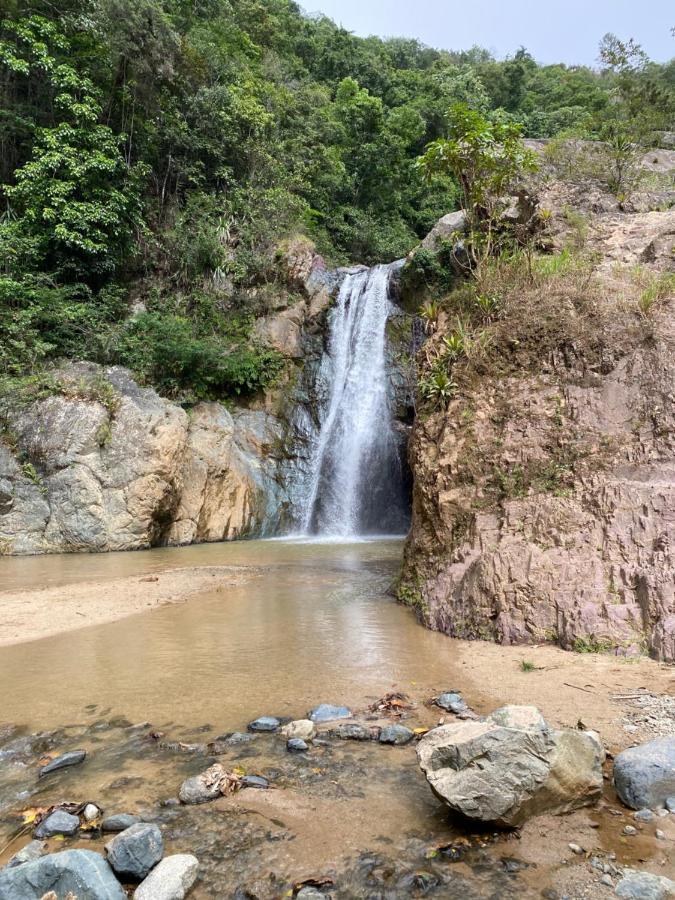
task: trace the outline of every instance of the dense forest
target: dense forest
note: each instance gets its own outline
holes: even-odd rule
[[[539,65],[524,48],[504,61],[477,47],[461,52],[438,51],[406,39],[357,38],[324,17],[308,17],[292,0],[2,0],[0,38],[0,374],[15,381],[60,356],[129,365],[141,379],[180,399],[251,393],[276,376],[280,358],[250,341],[251,322],[265,309],[265,286],[274,281],[276,248],[291,234],[306,234],[331,262],[381,261],[403,256],[440,216],[457,206],[461,194],[451,172],[428,173],[418,162],[426,147],[446,134],[448,108],[463,102],[491,120],[518,125],[525,137],[577,136],[600,139],[616,133],[621,118],[652,133],[674,119],[675,61],[660,66],[647,60],[637,46],[606,38],[600,67]],[[653,119],[635,114],[648,108]]]

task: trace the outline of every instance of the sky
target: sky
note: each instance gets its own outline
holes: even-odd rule
[[[323,13],[357,35],[399,36],[414,37],[433,48],[461,50],[477,44],[492,50],[499,58],[513,53],[523,44],[539,62],[597,65],[598,42],[606,32],[613,32],[623,40],[633,36],[655,61],[665,61],[675,56],[675,40],[669,31],[675,24],[675,2],[670,0],[525,0],[298,0],[308,13]]]

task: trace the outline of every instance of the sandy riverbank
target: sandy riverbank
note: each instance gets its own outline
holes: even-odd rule
[[[225,566],[209,566],[168,569],[148,575],[95,580],[38,589],[14,591],[0,591],[0,646],[6,646],[40,639],[92,625],[106,624],[136,614],[153,610],[166,605],[182,602],[202,592],[216,592],[240,585],[255,576],[256,570],[249,567]]]

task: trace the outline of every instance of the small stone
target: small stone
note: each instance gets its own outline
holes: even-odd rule
[[[395,724],[382,728],[379,737],[379,742],[384,744],[405,745],[414,739],[414,732],[406,727],[399,724]]]
[[[345,740],[368,741],[373,737],[369,727],[360,723],[348,723],[346,724],[340,724],[329,730],[330,736]]]
[[[127,878],[140,881],[144,878],[163,856],[163,839],[159,828],[156,824],[138,823],[118,834],[105,845],[108,861],[116,873],[123,879]]]
[[[671,796],[666,799],[664,803],[665,809],[670,813],[675,813],[675,796]]]
[[[248,730],[252,732],[263,732],[270,733],[278,731],[281,725],[280,720],[275,717],[269,716],[262,716],[248,724]]]
[[[63,835],[70,836],[76,833],[80,826],[80,822],[79,818],[63,810],[58,809],[53,812],[39,824],[34,833],[36,838],[42,839],[51,837],[57,835]]]
[[[200,863],[197,858],[190,854],[175,854],[163,858],[139,886],[133,896],[135,900],[183,900],[196,880]]]
[[[287,750],[290,752],[304,752],[308,750],[308,744],[303,740],[299,738],[292,738],[287,741]]]
[[[221,795],[220,786],[227,773],[221,764],[216,763],[208,769],[201,773],[185,780],[182,784],[179,791],[179,800],[184,804],[199,804],[215,799]]]
[[[623,834],[632,836],[633,835],[637,834],[637,829],[634,827],[630,825],[626,825],[623,829]]]
[[[610,875],[609,874],[605,874],[600,878],[600,883],[609,887],[613,887],[613,881]]]
[[[667,817],[670,814],[668,810],[664,808],[662,808],[657,810],[657,816],[663,818]]]
[[[583,855],[585,851],[581,846],[575,843],[569,843],[568,846],[573,853],[577,855]]]
[[[329,721],[351,717],[351,712],[347,707],[341,706],[335,706],[328,704],[321,704],[311,710],[307,717],[312,721],[316,723]]]
[[[655,833],[655,837],[659,840],[666,840],[666,835],[664,831],[660,829],[656,829]]]
[[[468,708],[460,693],[452,691],[441,693],[436,700],[436,704],[447,711],[457,714],[465,712]]]
[[[76,750],[59,755],[39,770],[39,777],[42,777],[60,769],[77,765],[83,762],[86,757],[86,750]]]
[[[652,822],[655,818],[655,814],[649,809],[641,809],[634,814],[633,819],[643,822]]]
[[[240,783],[241,789],[246,788],[267,789],[269,786],[269,782],[263,776],[248,775],[241,777]]]
[[[37,840],[32,840],[12,856],[7,864],[7,868],[14,867],[32,861],[41,857],[45,852],[47,846],[45,841]]]
[[[310,741],[316,736],[316,728],[313,722],[307,718],[302,720],[295,720],[290,722],[281,729],[282,735],[288,739],[299,739],[305,741]]]
[[[96,820],[99,816],[101,811],[96,805],[92,803],[88,803],[84,808],[83,812],[83,816],[86,822],[90,823]]]
[[[101,828],[103,832],[114,833],[121,832],[132,826],[141,822],[140,817],[130,814],[121,813],[108,816],[101,821]]]

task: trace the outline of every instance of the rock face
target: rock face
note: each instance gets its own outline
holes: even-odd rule
[[[663,806],[669,798],[675,794],[675,737],[665,737],[625,750],[616,756],[614,764],[614,782],[617,793],[623,803],[634,809],[640,810]]]
[[[626,870],[624,875],[618,884],[615,892],[617,896],[626,900],[668,900],[675,897],[675,882],[667,878],[649,873]]]
[[[0,899],[11,900],[15,898],[23,900],[40,900],[51,891],[59,898],[75,897],[79,900],[126,900],[126,895],[106,860],[100,854],[87,850],[68,850],[44,856],[37,860],[0,872]]]
[[[603,751],[596,738],[585,732],[570,730],[556,731],[543,724],[538,710],[531,708],[507,707],[484,720],[445,725],[428,732],[417,746],[418,761],[434,793],[454,811],[470,819],[505,826],[515,826],[537,814],[566,812],[595,802],[601,794]]]
[[[493,640],[508,644],[549,641],[566,648],[631,655],[646,651],[659,660],[675,661],[675,517],[675,406],[673,402],[675,327],[672,292],[650,311],[646,325],[636,306],[629,311],[621,299],[630,284],[630,267],[640,265],[654,280],[671,267],[675,212],[597,215],[590,245],[604,260],[595,272],[593,286],[599,309],[608,311],[594,332],[578,326],[578,314],[571,304],[565,315],[571,335],[567,346],[544,352],[540,327],[528,345],[505,332],[503,355],[476,370],[446,407],[417,417],[409,451],[414,480],[412,526],[405,553],[401,596],[429,627],[460,638]],[[453,327],[440,316],[438,330]],[[617,275],[617,261],[625,267],[622,281]]]
[[[9,443],[0,438],[0,548],[3,553],[27,554],[44,552],[126,550],[161,545],[230,539],[275,531],[284,512],[284,495],[278,481],[272,449],[283,439],[280,422],[264,411],[241,410],[232,414],[218,403],[200,403],[189,413],[150,390],[138,387],[126,370],[76,362],[54,373],[60,387],[53,395],[24,406],[6,401],[0,411]]]

